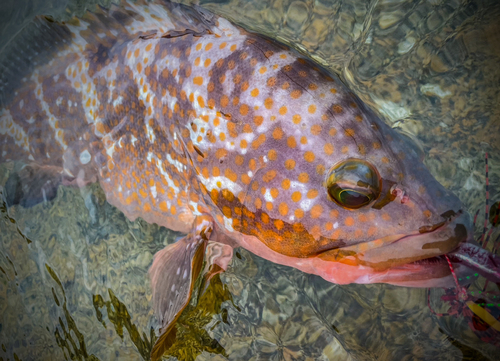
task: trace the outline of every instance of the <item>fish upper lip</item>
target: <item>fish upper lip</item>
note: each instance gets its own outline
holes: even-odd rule
[[[423,226],[419,227],[418,231],[413,232],[405,235],[399,239],[391,243],[392,244],[403,240],[407,238],[419,235],[430,233],[434,233],[438,232],[442,230],[452,223],[457,219],[461,217],[464,213],[462,209],[452,215],[446,216],[447,219],[435,224],[431,225]],[[467,236],[461,243],[469,240]],[[458,243],[454,250],[458,248],[459,244]]]
[[[378,270],[384,270],[406,264],[409,264],[423,260],[441,256],[449,253],[455,250],[465,241],[467,241],[470,233],[470,220],[466,213],[462,212],[453,213],[443,221],[430,226],[421,227],[417,230],[405,234],[388,236],[360,245],[345,247],[344,251],[349,252],[353,252],[353,256],[358,263]]]
[[[340,258],[353,258],[357,260],[356,263],[376,269],[383,270],[401,266],[405,264],[420,263],[425,264],[426,260],[435,259],[431,262],[436,263],[445,262],[443,255],[457,250],[460,245],[468,240],[468,226],[467,213],[459,211],[450,215],[444,221],[427,226],[423,226],[418,229],[406,234],[398,234],[386,236],[372,241],[340,248],[336,247],[322,250],[315,255],[320,256],[330,251],[337,251]],[[463,235],[464,229],[466,234]]]

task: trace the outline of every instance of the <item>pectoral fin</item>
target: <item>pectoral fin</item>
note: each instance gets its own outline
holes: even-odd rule
[[[190,300],[195,282],[202,269],[205,252],[213,227],[212,219],[208,216],[198,216],[193,223],[192,231],[183,238],[165,248],[156,254],[151,268],[149,272],[152,284],[154,309],[162,324],[162,332],[151,352],[151,361],[159,360],[164,353],[170,348],[175,341],[176,337],[175,323]]]

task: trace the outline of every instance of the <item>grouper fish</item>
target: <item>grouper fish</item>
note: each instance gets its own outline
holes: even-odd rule
[[[242,247],[268,260],[314,274],[334,283],[384,283],[416,287],[451,287],[455,283],[444,255],[449,255],[456,273],[464,274],[473,270],[499,282],[498,256],[487,253],[474,243],[471,218],[458,198],[437,182],[423,164],[420,151],[407,138],[389,127],[335,76],[282,44],[249,32],[201,8],[193,8],[167,2],[131,3],[124,1],[108,10],[99,9],[61,24],[47,17],[38,17],[21,36],[11,41],[2,53],[0,75],[0,162],[23,162],[8,179],[5,189],[7,204],[29,207],[54,197],[60,184],[82,186],[98,180],[108,200],[132,221],[138,217],[187,234],[155,255],[150,271],[155,311],[164,329],[153,351],[153,359],[160,356],[175,333],[174,323],[188,302],[197,276],[227,269],[235,247]]]

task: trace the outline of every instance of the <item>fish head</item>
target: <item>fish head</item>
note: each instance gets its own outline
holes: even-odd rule
[[[292,66],[297,75],[286,74],[291,80],[287,89],[277,89],[272,93],[273,106],[261,116],[267,119],[274,119],[254,134],[254,143],[260,137],[264,139],[261,144],[253,144],[252,155],[245,173],[240,195],[241,207],[233,207],[234,229],[246,235],[258,238],[261,243],[277,253],[288,257],[282,263],[294,266],[305,263],[308,258],[315,264],[312,272],[338,283],[368,283],[383,282],[424,287],[441,284],[444,277],[448,285],[452,279],[446,260],[439,257],[457,248],[461,242],[472,239],[472,221],[460,200],[436,180],[422,162],[422,154],[409,139],[388,126],[343,85],[340,80],[310,69],[300,70],[308,64],[298,63]],[[340,275],[338,266],[345,266],[349,275]],[[291,102],[297,91],[302,94]],[[307,77],[300,76],[301,72],[307,72]]]
[[[459,199],[439,183],[423,165],[421,153],[409,139],[387,125],[343,84],[341,80],[293,52],[255,38],[233,52],[225,59],[214,59],[216,66],[210,74],[207,96],[217,115],[215,121],[199,122],[196,129],[209,127],[211,141],[206,143],[198,133],[192,131],[191,140],[198,154],[191,150],[208,204],[212,204],[219,225],[232,233],[241,235],[240,244],[255,253],[275,262],[295,267],[320,276],[335,283],[375,283],[380,282],[418,286],[442,285],[441,280],[452,281],[446,260],[439,257],[457,248],[459,244],[472,238],[472,221]]]

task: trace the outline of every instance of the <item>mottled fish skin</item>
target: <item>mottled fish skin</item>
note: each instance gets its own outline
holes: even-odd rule
[[[38,65],[15,86],[5,81],[1,82],[3,105],[0,111],[0,160],[7,161],[22,159],[45,165],[62,167],[67,175],[85,183],[97,177],[109,201],[133,220],[137,217],[187,233],[196,218],[208,215],[213,219],[215,232],[265,258],[319,275],[330,281],[340,283],[364,283],[383,282],[421,286],[449,284],[451,279],[447,265],[425,266],[408,263],[450,252],[471,235],[471,221],[459,200],[439,184],[426,169],[407,140],[387,126],[356,97],[335,75],[329,74],[295,52],[257,35],[251,34],[223,19],[164,4],[123,4],[106,12],[99,10],[63,25],[55,25],[43,18],[37,19],[40,29],[59,33],[59,44],[46,56],[47,62]],[[338,163],[353,158],[369,162],[377,171],[384,185],[378,200],[388,200],[385,204],[352,210],[338,206],[328,195],[326,180],[331,169]],[[430,238],[419,236],[422,229],[429,229],[446,221]]]

